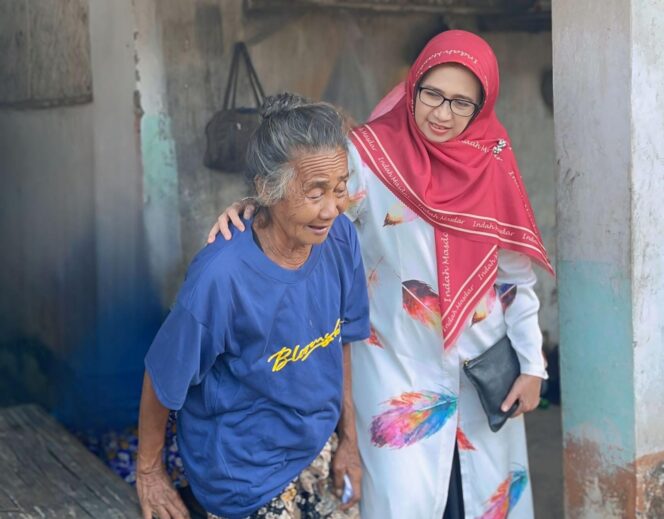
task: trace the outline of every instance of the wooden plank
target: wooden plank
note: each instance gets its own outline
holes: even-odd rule
[[[456,16],[479,16],[483,17],[500,16],[509,17],[513,15],[521,16],[526,14],[537,15],[543,14],[550,18],[551,10],[551,0],[245,0],[244,9],[246,13],[259,15],[266,13],[273,14],[283,11],[291,12],[295,11],[306,12],[317,9],[338,10],[354,10],[367,13],[378,13],[384,15],[414,13],[425,13]]]
[[[72,0],[52,2],[45,2],[41,0],[29,0],[28,20],[30,35],[30,53],[29,57],[30,77],[30,99],[32,103],[47,106],[90,102],[92,98],[92,74],[90,58],[90,48],[88,0]]]
[[[29,405],[0,409],[0,517],[27,519],[60,518],[140,519],[141,515],[135,490],[110,470],[52,418],[37,406]]]
[[[88,15],[88,0],[47,1],[39,0],[1,0],[0,5],[0,58],[0,105],[21,108],[35,108],[85,103],[92,101],[92,74],[90,60],[90,43]]]
[[[431,13],[465,15],[490,15],[521,11],[533,8],[540,10],[550,4],[550,0],[246,0],[244,9],[250,13],[295,8],[306,9],[317,8],[340,9],[352,9],[385,13]]]

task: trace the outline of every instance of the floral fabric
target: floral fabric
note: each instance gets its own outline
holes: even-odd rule
[[[138,448],[138,430],[136,425],[119,431],[107,431],[100,433],[73,431],[76,437],[94,454],[99,458],[115,473],[128,483],[134,486],[136,479],[136,464]],[[181,488],[188,485],[184,471],[176,440],[176,414],[172,411],[167,422],[164,452],[164,462],[168,473],[176,487]]]
[[[357,505],[346,512],[339,510],[340,501],[332,491],[331,461],[338,444],[337,435],[333,434],[320,453],[308,467],[277,496],[246,519],[359,519],[359,513]],[[223,519],[225,518],[208,513],[208,519]]]

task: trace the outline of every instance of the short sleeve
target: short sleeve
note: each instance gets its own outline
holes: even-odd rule
[[[348,142],[348,160],[349,178],[348,183],[349,205],[345,213],[348,218],[353,222],[361,220],[361,217],[366,205],[365,200],[367,195],[366,182],[366,178],[364,168],[367,168],[362,161],[357,150],[353,144]]]
[[[174,307],[159,330],[145,358],[145,367],[152,381],[157,397],[165,407],[175,410],[180,409],[184,403],[189,387],[200,383],[205,375],[223,352],[224,348],[220,341],[214,338],[208,327],[197,321],[190,311],[179,302]]]
[[[352,267],[351,284],[344,300],[341,335],[343,344],[363,340],[369,337],[370,333],[368,296],[365,273],[358,239],[355,229],[349,223],[348,227],[352,256]]]
[[[514,298],[505,311],[505,320],[507,328],[507,333],[518,356],[522,373],[539,377],[544,379],[548,378],[542,351],[542,335],[538,321],[539,301],[534,289],[537,279],[532,267],[531,261],[525,254],[500,249],[499,254],[498,274],[496,283],[499,287],[504,286],[513,286]]]

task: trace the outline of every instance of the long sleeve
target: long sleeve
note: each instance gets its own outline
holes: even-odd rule
[[[534,290],[537,279],[532,267],[531,259],[522,254],[505,250],[500,250],[497,280],[496,284],[506,297],[513,298],[512,302],[506,306],[505,317],[507,333],[518,356],[522,373],[537,376],[547,380],[548,377],[542,352],[542,335],[538,320],[539,300]]]

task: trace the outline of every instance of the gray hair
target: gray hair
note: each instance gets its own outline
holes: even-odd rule
[[[330,104],[322,102],[312,102],[295,94],[284,93],[267,97],[260,109],[261,123],[249,140],[247,151],[247,179],[254,189],[258,206],[269,207],[285,197],[288,185],[295,175],[292,161],[298,153],[313,153],[341,148],[347,150],[346,134],[347,130],[343,116]],[[257,193],[257,185],[262,187]]]

